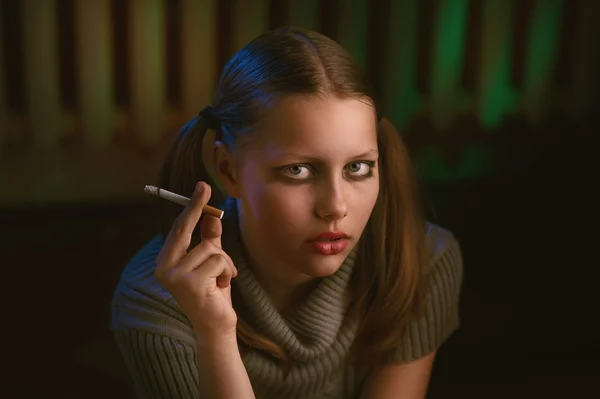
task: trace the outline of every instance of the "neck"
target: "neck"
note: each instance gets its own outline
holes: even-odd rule
[[[287,266],[279,264],[277,260],[272,258],[269,251],[250,251],[249,248],[254,248],[253,241],[244,227],[243,211],[240,207],[236,199],[229,197],[226,202],[226,208],[228,216],[225,221],[228,227],[234,229],[239,239],[238,243],[243,249],[245,263],[250,270],[273,306],[280,314],[293,309],[304,301],[317,286],[322,279],[296,272],[291,272]]]
[[[256,258],[245,248],[249,266],[256,278],[256,279],[267,295],[276,310],[280,313],[290,310],[299,305],[316,287],[321,279],[303,274],[297,274],[291,275],[285,272],[285,268],[276,266],[274,261],[270,261]]]
[[[261,267],[258,263],[251,261],[249,265],[255,275],[258,282],[264,289],[276,310],[280,313],[288,311],[300,305],[305,298],[307,298],[318,284],[321,279],[308,276],[302,276],[305,278],[291,279],[286,279],[281,276],[277,276],[272,273],[272,269],[267,270]]]

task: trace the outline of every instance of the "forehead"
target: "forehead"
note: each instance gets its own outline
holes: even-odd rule
[[[339,154],[343,156],[352,156],[353,152],[360,153],[377,148],[376,117],[373,105],[366,101],[354,98],[341,98],[326,96],[290,96],[279,101],[263,119],[255,126],[255,134],[252,141],[256,144],[255,149],[268,152],[272,155],[282,152],[295,151],[307,152],[315,156],[326,155],[330,157]]]

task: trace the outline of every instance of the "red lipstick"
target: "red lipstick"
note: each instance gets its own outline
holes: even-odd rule
[[[344,251],[348,245],[349,241],[348,235],[342,232],[325,232],[318,235],[312,239],[308,241],[312,246],[315,251],[323,255],[334,255]]]

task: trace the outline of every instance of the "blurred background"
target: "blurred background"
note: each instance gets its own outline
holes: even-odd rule
[[[464,398],[599,397],[600,347],[597,323],[598,260],[594,261],[597,232],[593,183],[597,178],[595,138],[600,132],[600,2],[595,0],[125,0],[0,0],[0,258],[3,274],[5,354],[10,371],[1,388],[6,398],[31,398],[56,394],[62,398],[131,397],[127,374],[108,329],[110,297],[126,261],[157,232],[157,202],[143,194],[143,185],[155,183],[162,159],[179,127],[209,103],[223,64],[250,39],[269,29],[294,23],[327,34],[345,46],[372,77],[381,111],[396,124],[408,145],[423,186],[429,219],[455,232],[464,252],[465,273],[461,303],[462,327],[440,348],[431,383],[430,398]]]

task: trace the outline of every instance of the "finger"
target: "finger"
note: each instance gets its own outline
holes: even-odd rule
[[[177,266],[177,268],[185,269],[187,271],[191,271],[202,266],[209,258],[215,255],[221,254],[228,257],[222,250],[214,245],[210,242],[206,241],[207,242],[202,242],[197,245],[183,258],[182,258]]]
[[[202,266],[206,262],[213,256],[218,255],[225,257],[231,269],[233,277],[237,276],[237,269],[234,265],[233,260],[226,253],[209,241],[204,241],[196,246],[193,250],[189,252],[187,256],[182,259],[177,267],[182,269],[187,272],[191,271]]]
[[[208,241],[219,248],[222,248],[221,242],[222,228],[222,223],[220,219],[214,217],[210,217],[206,216],[201,218],[200,223],[200,232],[202,241]]]
[[[191,236],[202,215],[203,208],[209,201],[211,194],[211,186],[203,182],[198,182],[191,198],[190,199],[190,203],[184,210],[180,216],[178,222],[174,224],[174,227],[176,234],[182,237],[189,237],[191,241]]]
[[[210,186],[203,182],[199,182],[196,187],[189,204],[176,219],[169,233],[166,238],[159,258],[161,262],[170,266],[177,264],[180,259],[185,256],[190,245],[192,237],[192,233],[202,214],[202,210],[210,197],[211,193]]]
[[[194,277],[202,280],[207,279],[216,279],[216,284],[221,288],[229,287],[231,280],[233,277],[232,269],[227,256],[221,253],[212,256],[200,267],[194,270]]]
[[[186,275],[193,272],[199,268],[205,267],[205,263],[213,256],[221,256],[225,258],[228,264],[227,267],[233,271],[228,272],[236,276],[237,274],[237,269],[233,266],[233,262],[229,256],[211,243],[207,241],[199,244],[195,247],[173,267],[163,267],[160,271],[157,267],[156,273],[155,273],[160,282],[167,285],[172,284],[178,281]]]

